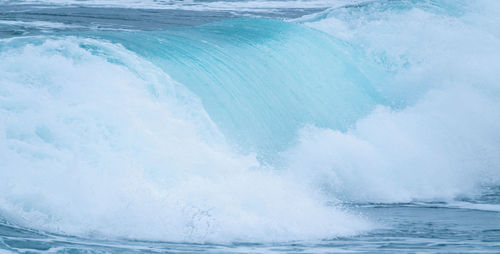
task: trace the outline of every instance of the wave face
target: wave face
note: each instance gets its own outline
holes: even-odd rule
[[[492,1],[357,1],[297,19],[281,21],[258,18],[239,18],[201,25],[150,31],[105,31],[52,23],[3,21],[4,25],[42,26],[45,30],[34,36],[5,38],[0,41],[0,170],[0,214],[9,221],[29,227],[60,233],[104,238],[119,237],[191,242],[274,241],[317,239],[357,234],[377,226],[343,208],[344,203],[435,201],[457,203],[455,199],[477,195],[485,186],[500,185],[500,63],[499,3]]]
[[[292,144],[299,128],[308,123],[313,123],[321,127],[345,130],[363,115],[368,113],[376,103],[382,102],[370,82],[356,67],[352,56],[346,53],[341,44],[322,33],[291,23],[261,19],[237,19],[180,30],[157,33],[119,34],[105,38],[124,45],[164,69],[176,80],[184,85],[202,100],[204,108],[212,119],[231,141],[235,142],[238,148],[246,152],[255,152],[263,156],[269,155],[273,152],[282,151]]]

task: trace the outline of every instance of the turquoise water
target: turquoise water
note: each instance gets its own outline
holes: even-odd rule
[[[500,91],[498,75],[500,71],[500,4],[494,1],[326,1],[98,1],[0,1],[0,233],[0,252],[99,253],[158,252],[399,252],[500,252]]]

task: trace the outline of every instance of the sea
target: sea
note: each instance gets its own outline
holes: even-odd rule
[[[0,0],[0,253],[424,253],[500,253],[500,0],[50,0]]]

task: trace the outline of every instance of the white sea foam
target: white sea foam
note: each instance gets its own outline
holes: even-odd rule
[[[368,74],[371,68],[382,68],[390,76],[376,82],[379,91],[396,104],[402,103],[409,106],[392,108],[380,106],[371,114],[358,122],[352,129],[345,133],[312,127],[305,128],[300,135],[301,143],[287,153],[291,166],[302,178],[319,185],[334,197],[354,201],[398,202],[419,199],[452,199],[458,195],[473,194],[482,183],[497,184],[500,180],[500,82],[499,78],[500,40],[496,28],[480,25],[484,19],[498,20],[498,16],[485,17],[475,12],[489,5],[491,10],[498,6],[498,2],[479,1],[471,6],[466,5],[468,12],[463,14],[445,13],[430,6],[397,10],[397,2],[385,2],[396,6],[387,6],[376,4],[358,9],[331,10],[319,18],[315,16],[308,21],[301,20],[307,25],[322,30],[344,40],[366,56],[360,64]]]
[[[500,212],[500,205],[496,204],[473,203],[468,202],[451,202],[453,203],[447,205],[447,207],[465,209],[493,212]]]
[[[403,9],[370,7],[331,10],[323,17],[301,22],[331,34],[362,55],[359,65],[393,107],[381,105],[346,132],[309,126],[299,132],[299,142],[282,154],[287,167],[280,171],[264,167],[251,155],[241,155],[232,150],[206,114],[197,98],[151,63],[118,45],[100,41],[72,38],[45,40],[19,47],[15,40],[5,41],[0,54],[0,171],[0,212],[19,223],[33,227],[68,233],[185,241],[280,240],[319,238],[355,233],[370,227],[367,222],[335,207],[324,207],[324,200],[399,202],[415,200],[450,200],[459,195],[469,195],[478,191],[477,186],[485,183],[498,184],[500,180],[500,86],[499,78],[500,40],[495,9],[497,2],[479,1],[465,14],[443,14],[431,8],[411,8]],[[376,76],[374,69],[383,71],[386,75]]]
[[[72,28],[81,28],[82,26],[64,24],[64,23],[55,22],[37,21],[32,21],[28,22],[24,21],[4,20],[0,20],[0,25],[22,26],[32,27],[45,28],[59,29]]]
[[[499,141],[500,117],[497,112],[500,107],[498,101],[473,90],[459,89],[431,92],[416,105],[401,111],[393,111],[382,106],[369,116],[359,121],[355,128],[346,133],[325,129],[310,127],[302,131],[300,145],[289,151],[288,157],[294,170],[294,174],[310,181],[312,185],[319,185],[329,194],[347,201],[398,202],[408,202],[416,199],[431,200],[449,200],[459,195],[466,195],[475,193],[478,184],[498,182],[500,178]]]
[[[41,41],[1,51],[0,58],[0,159],[2,163],[0,183],[0,210],[3,216],[23,225],[52,231],[82,235],[187,241],[215,241],[250,240],[267,241],[318,238],[355,233],[369,227],[363,220],[333,207],[324,207],[321,198],[306,186],[260,166],[252,155],[245,156],[232,152],[204,112],[198,100],[155,66],[118,45],[86,39],[67,38]]]

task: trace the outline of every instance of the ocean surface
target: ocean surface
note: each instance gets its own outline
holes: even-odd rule
[[[0,253],[268,253],[316,253],[349,252],[386,253],[500,253],[500,1],[492,0],[219,0],[0,0]]]

